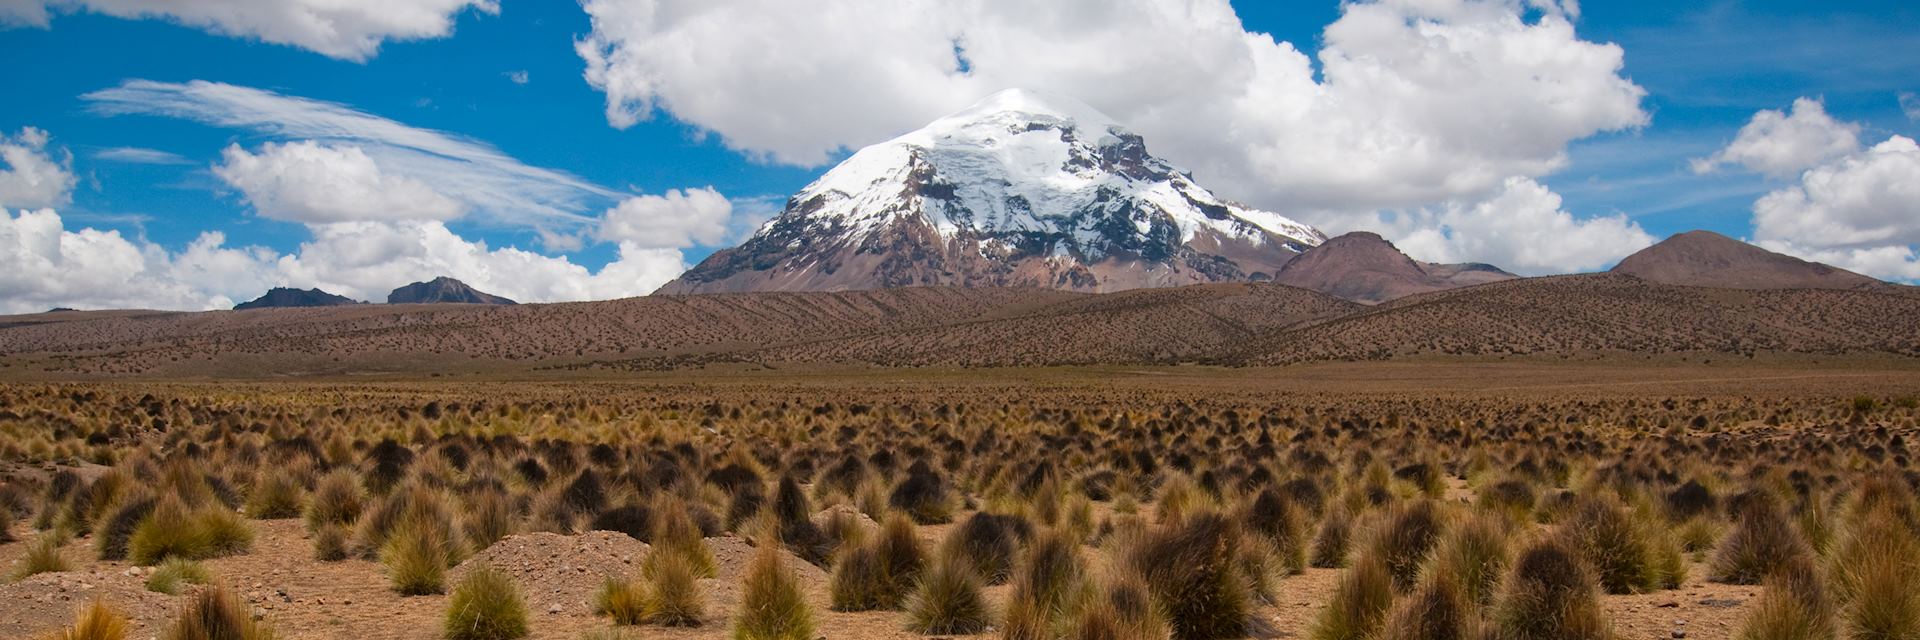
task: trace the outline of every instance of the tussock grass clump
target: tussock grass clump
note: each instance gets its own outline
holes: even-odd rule
[[[1819,571],[1809,557],[1801,556],[1787,560],[1766,582],[1764,589],[1736,637],[1740,640],[1829,640],[1836,637],[1835,612]]]
[[[171,595],[179,595],[184,584],[205,585],[211,582],[212,576],[205,566],[196,561],[175,557],[168,559],[157,566],[145,582],[146,590]]]
[[[1465,640],[1478,638],[1476,620],[1472,606],[1452,580],[1429,580],[1408,597],[1403,598],[1391,609],[1381,637],[1396,640]]]
[[[712,552],[706,545],[701,529],[691,516],[684,501],[666,494],[662,494],[654,502],[651,509],[655,519],[655,524],[651,542],[654,553],[675,554],[690,562],[698,578],[715,578],[716,566]]]
[[[592,609],[596,614],[609,616],[616,625],[629,626],[644,624],[646,620],[646,598],[643,586],[639,583],[616,577],[609,576],[594,595]]]
[[[1367,554],[1380,558],[1392,576],[1396,593],[1403,593],[1411,590],[1416,584],[1420,569],[1438,542],[1446,525],[1434,502],[1422,500],[1396,506],[1388,512],[1386,520],[1373,535]]]
[[[57,532],[44,532],[27,545],[26,552],[17,563],[8,578],[13,581],[18,581],[37,574],[70,571],[73,565],[66,559],[62,549],[65,541]]]
[[[1662,573],[1656,565],[1656,551],[1630,513],[1615,501],[1604,498],[1590,498],[1582,501],[1562,524],[1561,533],[1566,539],[1568,548],[1575,550],[1593,571],[1603,590],[1610,594],[1632,594],[1658,590],[1662,585]]]
[[[696,627],[702,625],[705,612],[705,602],[697,577],[697,561],[678,553],[650,553],[643,565],[642,573],[645,580],[644,605],[644,620],[650,624],[673,627]]]
[[[1037,640],[1052,637],[1055,626],[1066,607],[1085,587],[1085,566],[1076,543],[1063,532],[1049,529],[1037,533],[1016,570],[1003,626],[1003,636],[1011,640]]]
[[[150,566],[170,557],[204,559],[240,553],[251,547],[253,531],[239,515],[217,503],[211,503],[191,511],[178,496],[171,493],[161,498],[154,510],[135,529],[128,543],[128,558],[137,565]]]
[[[1892,509],[1877,508],[1858,517],[1831,557],[1829,573],[1846,637],[1867,639],[1920,638],[1920,539]]]
[[[1477,503],[1481,508],[1503,514],[1515,522],[1524,522],[1530,520],[1537,498],[1533,485],[1525,480],[1515,478],[1498,481],[1483,488],[1478,494]]]
[[[1315,568],[1341,568],[1347,566],[1353,531],[1353,519],[1349,512],[1343,508],[1332,511],[1324,521],[1314,540],[1309,564]]]
[[[1183,640],[1205,640],[1245,636],[1250,605],[1246,577],[1239,572],[1235,561],[1238,553],[1239,531],[1226,517],[1216,513],[1199,513],[1154,530],[1132,550],[1128,562],[1144,579],[1160,610],[1164,612],[1174,637]]]
[[[320,478],[307,503],[303,519],[309,532],[316,532],[328,525],[332,525],[344,528],[354,526],[360,517],[365,504],[365,496],[359,480],[351,470],[342,468],[330,472]]]
[[[818,566],[826,566],[835,549],[833,543],[811,519],[813,509],[806,494],[792,476],[784,476],[778,486],[772,506],[772,511],[777,522],[779,538],[796,556],[809,563]]]
[[[248,614],[246,607],[234,593],[224,586],[200,590],[189,597],[173,624],[163,636],[163,640],[272,640],[274,634],[271,627],[253,620]]]
[[[643,542],[649,542],[653,533],[653,519],[651,510],[644,506],[630,504],[611,508],[594,517],[589,526],[590,530],[599,531],[611,531],[623,533]]]
[[[150,494],[143,491],[126,493],[96,524],[94,535],[96,551],[100,560],[111,561],[125,560],[129,552],[129,542],[137,527],[153,512],[159,501]]]
[[[836,564],[830,577],[830,588],[833,610],[840,611],[895,610],[903,608],[926,562],[912,522],[902,515],[896,514],[889,518],[876,538],[860,548],[844,553]]]
[[[1309,633],[1311,640],[1369,640],[1375,637],[1392,605],[1394,594],[1391,573],[1381,558],[1367,555],[1358,561],[1342,575],[1332,599],[1315,620]]]
[[[972,569],[987,585],[1005,584],[1012,575],[1014,561],[1023,540],[1031,535],[1031,525],[1022,517],[979,512],[971,516],[950,534],[943,544],[942,554],[956,556],[966,561]]]
[[[516,532],[520,524],[510,499],[505,492],[497,490],[482,491],[463,502],[465,510],[462,522],[467,541],[475,551],[484,550],[501,539]]]
[[[1595,581],[1576,553],[1559,540],[1548,539],[1534,543],[1517,558],[1491,617],[1493,626],[1491,637],[1501,640],[1601,640],[1611,638],[1612,634],[1601,612]]]
[[[910,630],[929,635],[968,635],[980,633],[991,623],[991,615],[979,581],[970,563],[952,553],[942,555],[924,575],[907,604]]]
[[[349,534],[343,526],[336,524],[326,524],[313,533],[313,554],[315,559],[324,562],[335,562],[345,560],[349,555]]]
[[[458,561],[458,550],[446,523],[422,514],[417,514],[403,520],[399,527],[389,536],[379,552],[379,558],[388,575],[391,585],[395,592],[408,597],[444,593],[444,580],[447,569]]]
[[[1264,538],[1288,573],[1298,573],[1304,569],[1307,563],[1306,553],[1307,543],[1305,520],[1300,508],[1294,505],[1292,498],[1270,488],[1260,492],[1247,507],[1245,519],[1248,530]]]
[[[917,461],[909,469],[904,479],[897,483],[888,497],[888,505],[893,509],[905,512],[918,524],[942,524],[950,521],[952,517],[951,495],[944,479],[923,461]]]
[[[796,578],[781,557],[777,547],[767,546],[760,549],[750,564],[744,578],[742,600],[731,635],[734,640],[814,640],[814,619]]]
[[[1154,602],[1144,581],[1132,572],[1121,572],[1109,578],[1104,593],[1093,597],[1075,612],[1064,636],[1067,640],[1166,640],[1170,634],[1165,617]]]
[[[1710,578],[1716,582],[1747,585],[1759,584],[1778,569],[1783,561],[1811,553],[1792,521],[1783,514],[1779,506],[1772,499],[1757,498],[1747,501],[1737,514],[1735,528],[1720,544],[1710,564]]]
[[[443,627],[443,637],[449,640],[513,640],[528,635],[527,611],[519,589],[508,575],[490,566],[482,565],[467,573],[449,597]]]
[[[299,477],[295,473],[282,469],[262,471],[248,495],[245,507],[247,515],[253,518],[267,520],[301,517],[306,496]]]
[[[1456,592],[1472,606],[1483,607],[1490,605],[1506,572],[1510,558],[1504,521],[1497,516],[1482,515],[1468,520],[1452,530],[1442,539],[1427,569],[1427,580],[1438,580],[1452,583]]]
[[[46,640],[123,640],[126,636],[128,625],[126,618],[105,605],[101,600],[95,600],[79,612],[73,625],[53,634],[46,636]]]

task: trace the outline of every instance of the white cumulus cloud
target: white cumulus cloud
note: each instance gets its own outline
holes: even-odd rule
[[[594,30],[575,47],[588,64],[588,80],[606,93],[609,121],[625,127],[659,110],[717,134],[731,147],[778,162],[818,166],[840,150],[884,140],[1004,88],[1037,88],[1078,97],[1139,131],[1158,152],[1191,168],[1225,194],[1285,212],[1366,211],[1482,196],[1501,187],[1509,176],[1538,176],[1561,166],[1568,141],[1646,123],[1642,89],[1622,76],[1622,50],[1578,38],[1565,4],[1523,3],[1518,0],[1385,0],[1346,4],[1342,18],[1325,29],[1318,64],[1291,44],[1246,31],[1226,0],[1127,0],[1070,2],[885,0],[809,1],[587,0]],[[1551,9],[1526,20],[1527,5]]]
[[[1911,281],[1920,280],[1920,259],[1916,259],[1915,247],[1920,245],[1920,145],[1907,137],[1893,136],[1874,147],[1805,171],[1798,183],[1766,194],[1753,205],[1755,238],[1763,246],[1882,278]]]
[[[14,215],[0,213],[0,313],[27,313],[45,311],[54,307],[97,308],[209,309],[232,306],[232,295],[246,288],[245,279],[266,266],[258,252],[220,248],[223,238],[218,234],[204,234],[180,254],[171,254],[150,243],[127,239],[117,232],[85,228],[69,232],[59,214],[50,208],[33,211],[23,210]]]
[[[662,195],[642,195],[629,198],[604,213],[597,234],[600,239],[655,248],[683,248],[695,245],[713,245],[724,241],[729,236],[729,223],[733,214],[732,202],[710,187],[697,189],[671,190]]]
[[[626,243],[620,244],[618,258],[596,273],[563,257],[552,257],[511,247],[491,248],[483,241],[465,240],[437,221],[387,223],[355,222],[312,226],[313,239],[301,245],[297,253],[282,257],[274,264],[281,281],[304,287],[315,287],[364,300],[382,300],[396,286],[444,275],[459,279],[479,289],[524,302],[596,300],[645,295],[682,273],[688,266],[678,250],[643,247]]]
[[[377,220],[448,220],[464,214],[464,206],[419,180],[383,172],[376,162],[357,146],[303,141],[265,144],[256,155],[234,144],[223,151],[223,162],[213,167],[216,176],[240,191],[257,212],[266,217],[295,222],[320,223]]]
[[[71,170],[72,156],[63,151],[56,154],[48,149],[49,135],[42,130],[26,126],[18,135],[10,136],[0,133],[0,210],[7,208],[40,208],[61,206],[69,202],[77,179]]]
[[[1374,224],[1382,235],[1392,239],[1398,247],[1415,258],[1432,262],[1488,262],[1524,276],[1606,269],[1625,256],[1653,244],[1656,239],[1629,218],[1619,215],[1580,219],[1563,210],[1561,197],[1542,185],[1526,178],[1511,178],[1497,194],[1481,202],[1466,204],[1454,203],[1404,212],[1381,214]]]
[[[129,19],[162,19],[224,35],[298,47],[339,59],[362,61],[374,58],[383,42],[443,38],[452,33],[456,16],[469,9],[490,14],[499,13],[498,0],[0,0],[0,24],[20,24],[49,28],[55,11],[91,12]]]
[[[113,231],[90,228],[69,229],[54,209],[0,215],[0,313],[32,313],[55,307],[191,310],[225,309],[276,286],[319,288],[360,300],[381,301],[395,287],[444,275],[460,279],[482,290],[530,303],[606,299],[644,295],[683,272],[687,266],[680,251],[620,243],[617,258],[596,271],[567,259],[462,238],[438,221],[350,222],[312,225],[313,238],[286,255],[261,247],[227,247],[225,235],[207,231],[178,252]]]
[[[1695,172],[1705,173],[1725,165],[1738,165],[1752,171],[1772,176],[1790,176],[1828,161],[1852,154],[1860,148],[1859,135],[1861,128],[1858,124],[1838,121],[1829,115],[1819,100],[1799,97],[1788,112],[1762,109],[1741,129],[1733,142],[1709,158],[1695,160]]]
[[[1036,3],[1023,0],[810,0],[585,0],[594,30],[575,44],[591,84],[606,93],[607,119],[622,128],[661,112],[715,134],[729,147],[772,162],[811,166],[825,164],[842,151],[885,140],[1005,88],[1033,88],[1074,96],[1115,117],[1145,137],[1156,153],[1185,166],[1222,195],[1328,227],[1348,226],[1384,210],[1471,206],[1506,190],[1511,178],[1537,178],[1563,167],[1569,141],[1647,124],[1643,89],[1625,77],[1621,47],[1584,40],[1576,33],[1577,3],[1529,0],[1375,0],[1344,3],[1340,19],[1325,28],[1317,56],[1244,27],[1228,0],[1088,0]]]
[[[1759,198],[1752,207],[1753,241],[1759,246],[1883,279],[1920,282],[1920,143],[1898,134],[1863,150],[1858,140],[1861,124],[1834,119],[1817,100],[1802,98],[1794,103],[1791,114],[1768,109],[1758,112],[1733,143],[1713,156],[1711,163],[1727,162],[1782,180],[1783,184]]]

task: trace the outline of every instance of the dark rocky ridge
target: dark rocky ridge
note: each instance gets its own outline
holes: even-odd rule
[[[240,310],[271,308],[296,308],[356,305],[361,303],[352,299],[326,292],[316,288],[304,290],[284,287],[277,287],[271,289],[259,298],[236,305],[233,309]]]
[[[443,276],[427,282],[417,282],[394,289],[387,297],[387,304],[424,304],[447,303],[472,304],[513,305],[518,303],[510,299],[482,292],[457,279]]]

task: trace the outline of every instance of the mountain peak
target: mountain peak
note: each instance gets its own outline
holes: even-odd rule
[[[1623,259],[1611,272],[1665,284],[1740,289],[1792,289],[1796,288],[1853,289],[1877,286],[1879,281],[1856,273],[1778,253],[1710,231],[1697,230],[1678,234]]]
[[[417,282],[397,288],[390,293],[387,299],[388,304],[412,304],[455,303],[512,305],[517,303],[513,300],[479,291],[459,280],[444,275],[427,282]]]
[[[1103,132],[1114,129],[1125,130],[1117,121],[1084,102],[1063,95],[1030,89],[1010,88],[990,95],[961,110],[940,118],[921,130],[945,130],[984,120],[1015,118],[1034,120],[1042,119],[1063,121],[1078,129]]]
[[[1415,294],[1512,279],[1516,276],[1491,266],[1476,264],[1434,264],[1415,261],[1377,233],[1360,231],[1335,237],[1307,251],[1286,265],[1274,278],[1277,283],[1308,289],[1362,303],[1379,303]]]
[[[1072,98],[1018,89],[999,92],[921,129],[860,150],[794,195],[784,211],[738,248],[718,252],[660,290],[665,293],[771,290],[831,290],[923,285],[1028,286],[1099,291],[1267,278],[1298,253],[1326,239],[1317,230],[1279,215],[1227,201],[1196,184],[1189,174],[1148,152],[1145,141],[1100,112]]]

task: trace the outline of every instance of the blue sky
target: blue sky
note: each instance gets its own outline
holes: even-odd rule
[[[759,150],[712,117],[688,116],[666,108],[625,128],[608,121],[609,90],[584,78],[589,65],[574,45],[596,28],[578,3],[501,0],[496,10],[451,10],[452,31],[442,36],[385,40],[363,61],[168,19],[122,19],[56,3],[48,23],[0,29],[0,59],[9,60],[8,97],[0,102],[0,130],[13,135],[30,126],[50,134],[49,154],[69,153],[76,185],[58,211],[68,232],[91,227],[177,253],[208,231],[223,232],[226,247],[261,247],[280,255],[296,251],[316,233],[299,217],[262,215],[235,184],[214,171],[228,148],[264,155],[267,145],[300,139],[264,128],[210,124],[191,117],[109,112],[97,94],[135,80],[168,84],[207,81],[325,103],[495,149],[528,167],[553,170],[604,190],[568,203],[581,218],[593,218],[628,196],[710,187],[734,202],[728,234],[660,245],[679,250],[687,264],[734,240],[769,208],[831,166],[781,158],[773,145]],[[1625,65],[1618,75],[1643,89],[1644,126],[1602,127],[1564,142],[1565,163],[1526,176],[1564,199],[1560,209],[1578,220],[1622,215],[1653,238],[1700,227],[1744,238],[1755,237],[1755,200],[1798,183],[1795,178],[1727,167],[1701,174],[1691,161],[1717,154],[1761,110],[1786,110],[1798,97],[1818,98],[1832,119],[1855,126],[1861,148],[1898,136],[1920,136],[1920,124],[1902,108],[1900,96],[1920,89],[1920,6],[1898,1],[1704,3],[1676,12],[1674,2],[1586,2],[1571,19],[1580,40],[1624,49]],[[572,243],[543,243],[539,226],[511,214],[469,213],[446,223],[461,238],[564,258],[593,272],[620,256],[620,243],[577,228]],[[1323,29],[1343,16],[1337,2],[1235,2],[1232,7],[1246,31],[1269,34],[1314,58],[1323,44]],[[1249,188],[1267,208],[1284,209],[1285,198]],[[1155,148],[1185,150],[1180,143],[1148,138]],[[1812,246],[1806,252],[1839,251],[1861,247]],[[774,101],[745,107],[779,111],[785,106]],[[1175,162],[1209,166],[1207,159],[1174,157]],[[1300,215],[1317,222],[1331,217],[1324,211]],[[1528,8],[1521,18],[1538,21],[1542,11]],[[1411,231],[1403,245],[1425,247]]]

